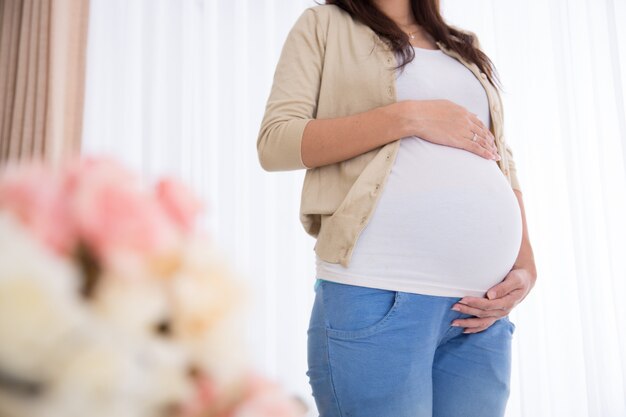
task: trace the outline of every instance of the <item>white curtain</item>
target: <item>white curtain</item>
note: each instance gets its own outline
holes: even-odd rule
[[[532,293],[509,315],[517,327],[514,339],[512,390],[506,417],[626,417],[626,163],[626,0],[443,0],[442,9],[448,22],[476,31],[504,81],[505,131],[515,154],[538,271],[538,281]],[[305,7],[315,5],[314,1],[274,0],[91,0],[83,152],[112,154],[151,177],[170,172],[185,180],[209,203],[204,225],[219,243],[242,278],[248,281],[257,297],[249,315],[253,321],[245,329],[255,362],[259,368],[305,399],[317,417],[306,375],[306,331],[314,294],[314,240],[305,233],[297,219],[304,171],[269,173],[259,167],[256,151],[256,138],[278,56],[288,30]]]

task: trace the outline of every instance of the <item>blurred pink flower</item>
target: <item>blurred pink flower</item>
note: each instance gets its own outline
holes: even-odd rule
[[[148,255],[170,248],[177,243],[179,234],[169,217],[152,193],[142,188],[140,178],[112,159],[106,158],[84,158],[70,167],[66,183],[67,193],[70,198],[70,211],[80,237],[102,262],[106,263],[115,252],[128,252]]]
[[[15,216],[36,236],[45,244],[57,253],[63,255],[69,254],[75,245],[75,231],[68,215],[62,181],[59,172],[54,171],[37,161],[27,164],[8,165],[0,178],[0,209],[7,210]]]
[[[280,384],[265,377],[251,370],[244,380],[245,388],[245,396],[234,412],[234,417],[300,417],[303,415],[301,406],[290,397]]]
[[[216,405],[220,399],[220,393],[217,388],[215,382],[202,373],[194,377],[195,392],[193,397],[186,402],[179,405],[176,415],[180,417],[194,417],[206,415],[206,412]]]
[[[197,215],[201,212],[204,207],[202,203],[186,185],[176,179],[170,178],[164,178],[159,181],[156,187],[156,192],[157,198],[160,203],[173,222],[185,233],[191,232],[193,228]]]
[[[221,253],[209,245],[210,240],[194,230],[194,222],[204,206],[184,184],[172,178],[163,179],[154,186],[145,186],[139,176],[110,157],[81,156],[56,169],[41,162],[5,167],[0,176],[0,209],[13,215],[0,217],[19,221],[36,237],[81,271],[81,302],[88,299],[91,309],[84,309],[85,317],[92,314],[103,327],[97,330],[86,321],[86,334],[95,336],[101,329],[104,336],[95,347],[102,348],[100,341],[114,335],[129,342],[123,349],[111,351],[110,363],[125,360],[131,365],[138,359],[137,369],[128,371],[143,381],[155,381],[143,390],[132,390],[141,396],[131,398],[137,403],[128,402],[129,409],[153,410],[151,404],[169,404],[183,416],[246,417],[297,417],[303,415],[303,409],[280,385],[252,371],[239,380],[224,384],[244,363],[242,346],[231,343],[240,332],[235,310],[248,299],[247,289],[233,280],[226,279],[231,273],[221,261]],[[88,393],[92,375],[110,375],[85,361],[84,373],[77,372],[70,381],[78,386],[85,380]],[[124,383],[116,391],[113,386],[121,379],[111,378],[98,384],[116,395],[128,395]],[[42,260],[27,254],[16,262],[36,266]],[[5,247],[10,248],[20,242],[3,232]],[[145,342],[140,359],[134,344]],[[89,251],[77,252],[78,245],[85,246]],[[36,334],[47,335],[47,327]],[[125,415],[150,415],[145,412]],[[62,317],[52,314],[51,321]],[[18,274],[18,279],[29,278]],[[16,349],[18,356],[24,350]]]

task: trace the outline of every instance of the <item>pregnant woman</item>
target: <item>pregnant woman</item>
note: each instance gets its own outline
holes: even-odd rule
[[[504,139],[501,99],[494,82],[494,68],[473,33],[444,23],[437,0],[336,0],[305,9],[287,36],[276,70],[257,143],[260,163],[268,171],[306,170],[302,192],[300,218],[307,233],[315,237],[316,282],[315,297],[308,330],[308,376],[320,417],[503,417],[510,390],[511,341],[515,326],[507,316],[531,291],[537,275],[527,229],[521,191],[512,151]]]

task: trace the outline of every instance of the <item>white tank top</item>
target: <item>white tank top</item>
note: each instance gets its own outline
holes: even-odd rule
[[[396,159],[370,219],[359,235],[348,267],[324,261],[316,254],[316,278],[354,285],[423,294],[455,297],[472,296],[483,297],[488,289],[502,280],[512,268],[521,246],[522,232],[521,212],[515,194],[496,162],[459,148],[435,144],[415,136],[402,138]],[[473,73],[459,61],[441,51],[414,47],[417,56],[396,77],[398,101],[407,100],[449,99],[476,114],[486,126],[490,125],[489,105],[485,90]]]

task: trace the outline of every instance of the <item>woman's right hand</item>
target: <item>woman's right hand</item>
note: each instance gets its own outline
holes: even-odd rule
[[[500,160],[495,143],[495,138],[490,131],[474,113],[469,112],[466,108],[446,99],[438,99],[436,100],[407,100],[402,102],[403,108],[402,115],[411,134],[433,143],[460,148],[474,153],[485,158]],[[475,132],[477,136],[475,143],[471,140]]]

